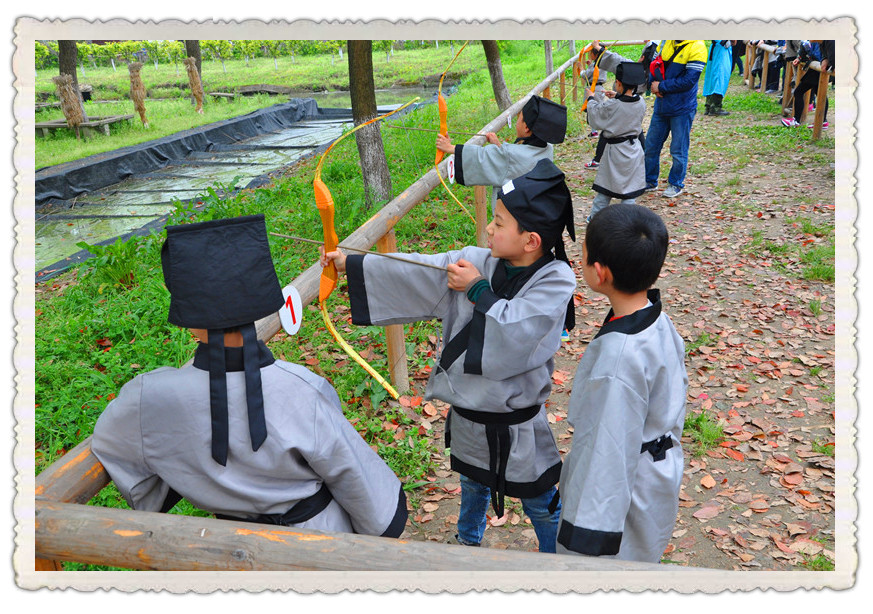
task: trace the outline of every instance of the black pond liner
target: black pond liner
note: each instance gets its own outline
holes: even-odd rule
[[[352,109],[330,108],[319,108],[315,99],[305,98],[278,104],[241,116],[201,126],[148,142],[94,155],[78,160],[39,169],[35,174],[35,209],[61,207],[77,197],[115,184],[134,176],[142,177],[175,164],[190,164],[189,156],[198,152],[217,152],[232,149],[245,149],[245,145],[238,142],[269,133],[276,133],[289,129],[302,120],[352,119]],[[93,256],[88,250],[81,250],[36,272],[36,280],[43,281],[55,276]],[[152,231],[161,232],[169,216],[165,215],[130,232],[96,243],[100,245],[110,245],[120,238],[125,241],[134,236],[148,236]],[[251,189],[269,183],[278,168],[250,180],[244,189]],[[431,101],[416,103],[396,115],[403,115]],[[312,155],[318,154],[329,146],[330,141],[313,150]]]

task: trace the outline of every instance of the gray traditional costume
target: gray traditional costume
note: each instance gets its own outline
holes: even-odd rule
[[[638,95],[618,95],[614,98],[607,98],[601,91],[589,98],[587,110],[588,122],[592,129],[599,130],[606,144],[603,158],[598,168],[593,190],[608,197],[628,201],[637,197],[645,191],[644,149],[639,140],[646,111],[646,102]],[[641,64],[633,62],[621,62],[616,69],[616,79],[629,86],[645,85],[645,71]]]
[[[573,237],[571,198],[561,172],[549,161],[542,159],[532,171],[504,186],[497,195],[524,228],[547,228],[542,234],[557,237],[556,257],[550,252],[520,272],[511,270],[506,261],[492,257],[488,249],[473,247],[436,255],[404,254],[408,258],[444,267],[463,258],[473,264],[485,279],[478,282],[475,304],[466,293],[448,290],[446,273],[378,257],[348,255],[346,264],[353,323],[363,325],[382,325],[434,319],[442,320],[444,341],[439,359],[432,370],[424,396],[452,404],[445,445],[451,449],[451,468],[492,490],[492,503],[498,516],[503,515],[503,495],[528,498],[547,492],[559,479],[561,460],[543,406],[550,392],[554,353],[559,349],[561,332],[577,281],[565,258],[561,233],[566,226]],[[540,199],[541,212],[529,201]]]
[[[208,329],[209,342],[198,346],[193,363],[178,369],[165,366],[128,381],[95,424],[92,449],[132,509],[167,512],[182,497],[219,517],[332,531],[399,537],[407,517],[405,497],[399,480],[345,419],[336,393],[328,382],[302,367],[275,359],[265,344],[257,340],[252,322],[277,311],[284,301],[271,260],[263,215],[169,227],[162,255],[165,280],[171,296],[169,321],[180,326]],[[223,347],[224,332],[238,328],[243,336],[243,347]]]
[[[563,142],[566,133],[567,115],[566,107],[547,99],[537,96],[532,96],[522,109],[522,116],[527,126],[531,129],[533,136],[517,139],[515,143],[489,144],[482,147],[459,145],[455,145],[455,180],[463,186],[487,185],[498,188],[511,179],[521,176],[531,170],[542,159],[554,160],[554,145]],[[491,203],[492,211],[497,198],[497,189],[492,189]]]
[[[587,555],[615,555],[619,559],[658,562],[670,539],[678,509],[678,498],[683,472],[683,454],[680,441],[684,424],[687,377],[684,365],[684,344],[667,315],[662,313],[658,290],[649,290],[649,306],[634,313],[611,321],[612,311],[586,350],[576,372],[567,419],[574,428],[572,447],[564,462],[560,485],[562,509],[557,552],[571,551]]]

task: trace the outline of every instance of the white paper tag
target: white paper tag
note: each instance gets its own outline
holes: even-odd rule
[[[454,158],[453,156],[447,159],[447,170],[449,182],[454,185],[455,175],[455,171]]]
[[[512,129],[512,116],[511,114],[507,116],[507,124],[508,128]]]
[[[514,189],[514,184],[512,180],[510,180],[501,187],[503,194],[507,194],[513,191]]]
[[[284,330],[290,335],[296,334],[301,326],[303,316],[302,301],[299,293],[292,284],[283,289],[283,295],[286,301],[279,311],[280,322]]]

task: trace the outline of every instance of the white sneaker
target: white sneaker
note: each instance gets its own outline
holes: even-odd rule
[[[683,192],[683,189],[672,185],[670,185],[661,193],[662,197],[673,198],[679,195]]]
[[[789,118],[784,118],[781,120],[783,125],[786,127],[796,127],[800,125],[793,116]]]

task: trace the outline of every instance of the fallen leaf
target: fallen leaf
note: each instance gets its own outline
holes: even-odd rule
[[[717,516],[720,512],[720,507],[715,505],[710,505],[704,507],[692,514],[692,516],[702,521],[711,519]]]
[[[705,488],[710,489],[716,485],[716,483],[714,479],[711,475],[707,474],[700,480],[700,484]]]

